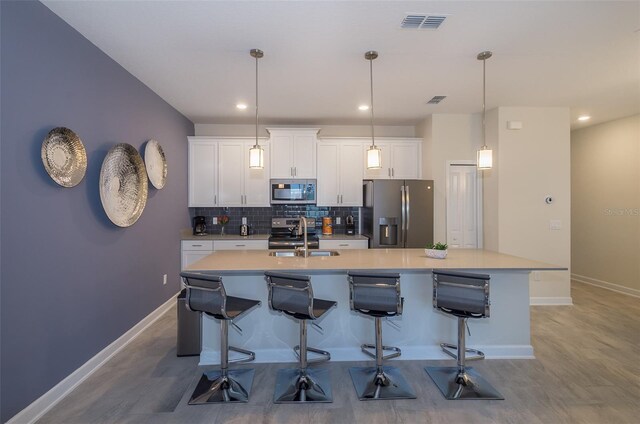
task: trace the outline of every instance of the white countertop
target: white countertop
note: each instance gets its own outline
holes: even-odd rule
[[[339,250],[340,255],[331,257],[277,257],[269,256],[269,251],[262,250],[248,251],[217,251],[187,267],[187,271],[210,271],[227,274],[247,274],[261,273],[267,270],[276,271],[287,271],[344,272],[348,270],[385,270],[403,272],[412,271],[417,272],[435,269],[480,270],[519,270],[523,271],[542,270],[565,270],[567,268],[486,250],[466,249],[452,249],[448,251],[448,258],[441,260],[426,257],[424,249],[356,249],[352,250]]]
[[[270,234],[255,234],[247,236],[241,236],[237,233],[221,235],[218,233],[212,233],[205,235],[198,236],[193,234],[193,229],[182,229],[181,232],[181,240],[227,240],[231,241],[238,240],[268,240]]]
[[[210,233],[206,235],[200,236],[193,235],[192,229],[183,229],[181,232],[181,240],[268,240],[271,234],[255,234],[247,236],[241,236],[235,232],[230,234],[221,235],[218,233]],[[317,235],[320,240],[368,240],[367,237],[359,234],[353,235],[347,235],[343,233],[339,233],[331,235],[323,235],[319,232]]]

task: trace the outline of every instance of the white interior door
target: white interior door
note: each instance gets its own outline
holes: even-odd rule
[[[447,174],[447,202],[446,206],[447,224],[447,244],[452,248],[477,248],[479,244],[479,218],[478,173],[475,164],[461,164],[453,163],[448,165]]]

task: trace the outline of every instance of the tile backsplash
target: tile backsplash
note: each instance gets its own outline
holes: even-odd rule
[[[238,232],[242,217],[246,217],[248,223],[256,234],[266,234],[270,233],[272,217],[297,217],[301,215],[316,218],[316,228],[320,231],[323,217],[329,216],[333,218],[333,227],[335,233],[345,233],[345,218],[349,215],[353,216],[357,232],[358,224],[358,207],[318,207],[314,205],[274,205],[270,207],[226,207],[189,208],[189,214],[192,222],[194,216],[206,216],[208,232],[220,232],[220,225],[212,226],[212,218],[222,215],[226,215],[230,218],[225,230],[229,235]],[[341,225],[336,224],[336,217],[341,217]]]

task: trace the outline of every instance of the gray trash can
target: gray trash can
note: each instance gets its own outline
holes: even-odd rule
[[[199,312],[194,312],[188,309],[186,305],[186,289],[183,289],[178,296],[177,301],[177,356],[188,356],[199,355],[201,351],[201,317]]]

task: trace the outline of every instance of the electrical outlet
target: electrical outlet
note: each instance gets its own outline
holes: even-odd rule
[[[550,230],[558,230],[562,229],[562,224],[561,220],[553,219],[555,220],[550,220],[549,226]]]
[[[540,281],[540,272],[538,271],[533,271],[533,280],[536,281]]]
[[[218,223],[217,217],[213,217],[212,220],[212,225],[217,225]]]
[[[336,225],[340,225],[341,223],[341,219],[340,217],[336,217]]]
[[[163,274],[163,285],[166,285],[167,283],[167,274]]]

